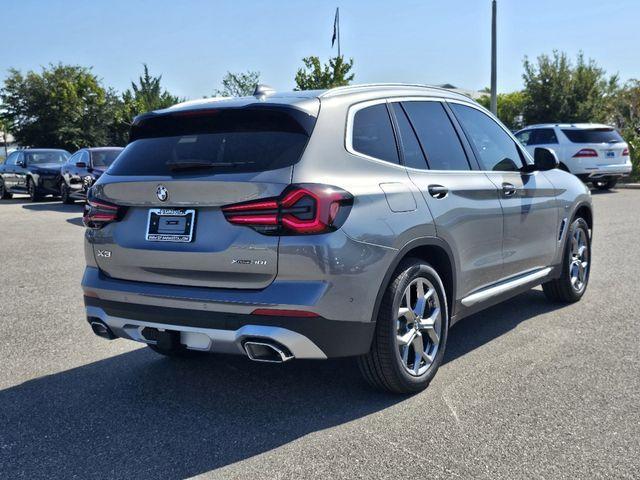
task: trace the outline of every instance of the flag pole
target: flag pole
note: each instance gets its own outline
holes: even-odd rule
[[[496,49],[497,45],[496,22],[497,11],[496,0],[492,0],[492,18],[491,41],[491,86],[490,109],[493,114],[497,116],[497,68]]]
[[[337,33],[338,53],[338,57],[341,57],[340,35],[340,27],[339,10],[339,6],[337,9]]]

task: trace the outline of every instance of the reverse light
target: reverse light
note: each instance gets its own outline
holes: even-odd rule
[[[270,235],[297,235],[326,233],[336,230],[342,226],[348,215],[353,202],[353,196],[340,188],[318,184],[294,184],[286,188],[280,196],[224,206],[222,210],[227,220],[232,224],[248,226],[263,234]]]
[[[573,155],[573,158],[597,157],[598,157],[598,155],[597,151],[591,148],[583,148]]]
[[[120,220],[124,215],[126,208],[107,202],[100,200],[99,201],[92,198],[88,198],[83,215],[83,223],[87,228],[94,229],[99,229],[110,223]]]

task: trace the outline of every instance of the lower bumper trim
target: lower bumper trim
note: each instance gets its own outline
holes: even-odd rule
[[[278,342],[290,349],[295,358],[327,358],[353,356],[366,353],[370,347],[375,327],[375,322],[361,322],[330,320],[319,317],[276,317],[272,316],[215,312],[123,303],[85,296],[84,300],[88,316],[101,318],[117,336],[148,343],[141,332],[144,327],[159,328],[180,331],[183,342],[191,349],[218,351],[225,353],[244,353],[241,343],[245,338],[267,338]]]

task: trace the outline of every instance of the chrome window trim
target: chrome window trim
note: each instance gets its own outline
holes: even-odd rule
[[[523,175],[535,173],[536,172],[524,172],[500,171],[476,169],[464,170],[451,170],[419,169],[392,162],[367,155],[354,149],[352,144],[353,136],[352,130],[354,116],[360,110],[375,105],[383,103],[389,104],[407,101],[424,101],[456,103],[476,109],[485,114],[499,126],[512,140],[521,153],[533,164],[533,160],[531,156],[515,137],[514,134],[487,110],[479,104],[455,99],[431,96],[408,96],[401,96],[380,98],[361,102],[350,105],[347,113],[347,117],[345,135],[345,148],[347,152],[355,156],[386,165],[407,170],[414,172],[455,173],[461,174],[494,173],[517,173]]]
[[[355,156],[386,165],[402,169],[405,167],[399,163],[394,163],[390,161],[374,157],[355,150],[353,146],[353,123],[355,115],[358,111],[368,107],[380,104],[388,104],[388,101],[386,97],[377,99],[364,101],[350,105],[347,114],[345,137],[345,148],[347,152]],[[394,140],[397,149],[397,139],[395,139],[395,131],[394,134]],[[389,118],[390,124],[393,132],[393,126],[391,122],[391,118]],[[398,154],[398,162],[399,160],[399,152]]]

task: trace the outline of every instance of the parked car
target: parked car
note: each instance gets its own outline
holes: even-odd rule
[[[162,355],[177,356],[201,352],[244,354],[253,360],[274,362],[356,356],[364,377],[375,387],[396,392],[411,392],[425,388],[442,362],[450,326],[469,315],[540,284],[552,301],[578,302],[588,286],[593,219],[590,192],[578,178],[558,169],[554,152],[538,147],[533,161],[508,130],[486,110],[463,95],[441,89],[406,85],[370,85],[278,94],[259,87],[253,97],[197,102],[141,115],[133,122],[129,144],[115,163],[92,187],[83,219],[86,226],[86,268],[82,282],[87,319],[96,335],[111,339],[119,337],[146,343]]]
[[[29,194],[31,201],[38,201],[48,195],[57,195],[59,191],[60,167],[69,157],[70,153],[65,150],[55,149],[25,149],[12,152],[0,167],[0,198],[11,198],[13,194]]]
[[[605,190],[613,188],[619,179],[629,175],[632,169],[628,145],[617,131],[610,126],[599,124],[542,124],[529,126],[517,132],[516,137],[531,154],[538,147],[552,148],[558,156],[561,168],[572,173],[585,182],[591,182],[596,189]]]
[[[112,163],[123,149],[120,147],[95,147],[81,149],[74,153],[61,167],[61,177],[59,189],[61,199],[63,203],[68,204],[74,203],[77,200],[86,200],[86,195],[87,191],[93,184]]]

